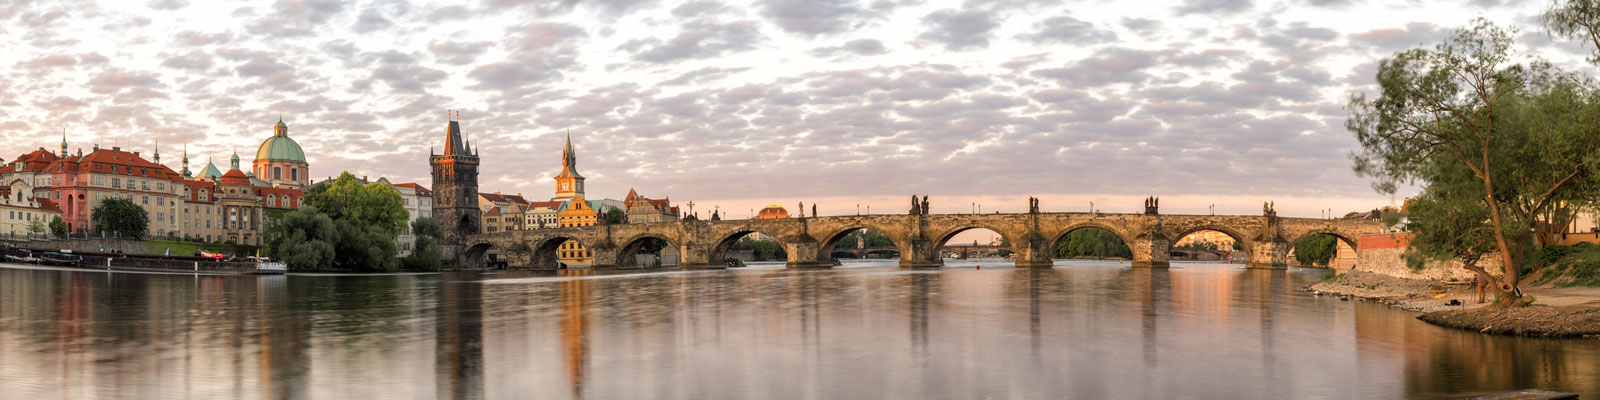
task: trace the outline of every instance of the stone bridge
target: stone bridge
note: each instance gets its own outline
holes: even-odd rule
[[[744,235],[758,232],[779,242],[787,256],[788,268],[826,267],[832,264],[831,250],[847,233],[866,228],[887,235],[899,250],[901,268],[942,267],[939,249],[956,234],[971,229],[989,229],[1009,240],[1017,267],[1052,267],[1051,252],[1054,244],[1070,232],[1085,228],[1100,228],[1119,236],[1133,251],[1133,267],[1168,267],[1170,244],[1194,231],[1213,230],[1227,234],[1244,246],[1250,268],[1287,268],[1287,256],[1293,243],[1313,234],[1330,234],[1353,247],[1360,235],[1381,231],[1377,221],[1246,216],[1079,213],[1021,213],[1017,214],[921,214],[836,216],[780,219],[707,220],[636,224],[602,225],[468,235],[449,248],[449,254],[460,266],[470,268],[482,265],[484,254],[492,252],[503,258],[511,268],[549,269],[557,267],[557,247],[566,240],[574,240],[593,252],[594,268],[633,268],[631,254],[637,254],[648,239],[659,239],[678,249],[683,267],[720,267],[729,248]]]

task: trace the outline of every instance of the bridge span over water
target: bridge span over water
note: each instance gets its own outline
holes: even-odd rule
[[[1101,228],[1120,237],[1132,251],[1133,267],[1168,267],[1171,243],[1193,232],[1212,230],[1226,233],[1242,245],[1250,268],[1287,268],[1287,255],[1293,244],[1310,235],[1329,234],[1353,247],[1359,235],[1381,231],[1378,221],[1279,217],[1270,212],[1260,216],[1235,216],[1087,213],[939,214],[868,215],[736,220],[695,220],[674,222],[586,226],[467,235],[461,236],[451,252],[462,265],[481,265],[483,256],[490,251],[504,258],[512,269],[556,269],[558,246],[568,240],[579,242],[593,254],[594,268],[633,268],[634,256],[651,239],[659,239],[678,250],[683,267],[720,267],[730,246],[747,234],[760,233],[780,243],[790,268],[824,268],[832,265],[832,248],[847,234],[864,228],[888,235],[900,252],[900,267],[915,268],[941,267],[943,262],[938,249],[954,236],[970,229],[989,229],[1010,242],[1017,267],[1052,267],[1051,252],[1055,243],[1073,230],[1088,228]]]

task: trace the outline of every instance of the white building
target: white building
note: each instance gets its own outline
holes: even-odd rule
[[[48,233],[48,224],[62,214],[59,210],[50,200],[38,199],[33,198],[33,187],[27,182],[20,179],[15,179],[9,184],[0,188],[0,233],[12,235],[25,235],[32,233],[29,228],[36,220]]]
[[[432,195],[429,189],[414,183],[402,183],[391,185],[400,195],[408,215],[407,226],[396,239],[398,249],[401,256],[409,255],[414,247],[416,238],[410,228],[412,223],[423,217],[432,217]]]

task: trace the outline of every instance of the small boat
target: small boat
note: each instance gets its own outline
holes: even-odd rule
[[[729,268],[741,268],[747,266],[743,262],[737,259],[732,258],[728,258],[724,260]]]
[[[18,263],[36,264],[40,262],[40,259],[35,257],[29,256],[25,256],[9,255],[9,254],[4,257],[7,262]]]
[[[83,256],[53,252],[47,252],[42,254],[40,258],[42,263],[46,265],[65,266],[83,266]]]

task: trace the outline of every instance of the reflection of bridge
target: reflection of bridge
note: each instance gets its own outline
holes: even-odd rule
[[[833,258],[898,258],[900,254],[900,250],[896,247],[886,246],[875,246],[877,247],[853,248],[840,247],[832,249],[831,254]]]
[[[866,228],[887,235],[899,250],[901,267],[941,267],[940,247],[956,234],[972,229],[990,229],[1009,241],[1018,267],[1050,267],[1052,246],[1069,232],[1084,228],[1102,228],[1118,236],[1132,249],[1134,267],[1167,267],[1171,243],[1191,233],[1204,230],[1223,231],[1241,244],[1248,257],[1248,265],[1254,268],[1286,268],[1291,244],[1313,234],[1330,234],[1351,245],[1360,234],[1378,232],[1380,227],[1376,221],[1291,218],[1272,216],[1223,216],[1079,213],[1030,213],[1022,214],[932,214],[843,216],[756,220],[690,221],[574,227],[468,235],[459,238],[459,261],[474,266],[487,251],[503,255],[513,268],[555,268],[557,246],[570,239],[593,251],[595,268],[629,267],[642,246],[650,239],[660,239],[679,249],[684,267],[713,266],[715,260],[722,260],[732,244],[746,234],[759,232],[777,241],[787,255],[789,268],[830,266],[834,247],[847,233]]]

